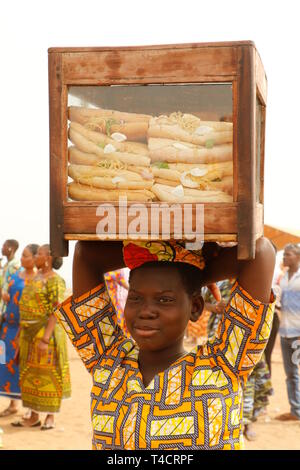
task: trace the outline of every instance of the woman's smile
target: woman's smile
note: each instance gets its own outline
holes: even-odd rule
[[[145,338],[150,337],[155,334],[159,331],[159,328],[155,325],[153,325],[149,324],[149,321],[146,325],[146,323],[138,322],[133,325],[133,329],[136,335]]]

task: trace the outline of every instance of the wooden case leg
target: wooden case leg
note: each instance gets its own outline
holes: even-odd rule
[[[50,230],[50,244],[51,252],[52,256],[59,257],[64,257],[68,256],[69,252],[69,241],[64,239],[64,235],[63,231],[58,228],[54,227],[53,226]]]
[[[253,71],[254,67],[254,58],[252,48],[242,46],[239,51],[240,75],[238,89],[238,117],[237,121],[239,124],[237,135],[238,146],[240,157],[237,163],[238,169],[238,217],[237,221],[238,241],[238,259],[253,259],[255,256],[255,241],[256,237],[255,216],[255,156],[256,152],[255,129],[256,88]]]

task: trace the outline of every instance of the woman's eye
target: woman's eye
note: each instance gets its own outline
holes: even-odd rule
[[[174,299],[173,298],[165,297],[160,297],[159,300],[160,303],[170,303],[174,301]]]
[[[136,302],[140,300],[140,297],[138,296],[133,295],[129,295],[127,299],[127,300],[131,301]]]

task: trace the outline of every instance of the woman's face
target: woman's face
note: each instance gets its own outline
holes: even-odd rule
[[[21,258],[21,263],[22,267],[26,269],[30,269],[34,268],[35,264],[34,256],[28,247],[27,247],[23,250]]]
[[[125,314],[126,324],[131,335],[137,343],[141,350],[157,351],[167,349],[177,344],[182,344],[186,327],[188,322],[193,316],[201,314],[203,306],[203,301],[201,296],[189,296],[185,289],[179,272],[175,269],[168,267],[149,268],[143,267],[134,271],[131,275],[129,291],[124,313]]]
[[[283,257],[283,265],[286,267],[293,267],[299,264],[299,257],[294,251],[290,249],[286,249],[284,252]]]
[[[6,242],[5,241],[2,247],[2,255],[7,257],[10,256],[12,250],[8,243]]]
[[[49,259],[49,253],[47,248],[45,247],[39,247],[39,248],[36,255],[35,256],[35,265],[38,269],[42,268],[45,264],[46,262],[50,262]]]

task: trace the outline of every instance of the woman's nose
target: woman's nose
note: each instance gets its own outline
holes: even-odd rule
[[[142,318],[155,318],[158,314],[155,307],[152,302],[148,302],[144,301],[139,312],[139,317]]]

